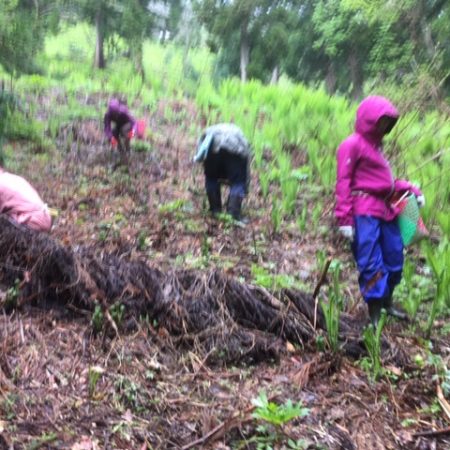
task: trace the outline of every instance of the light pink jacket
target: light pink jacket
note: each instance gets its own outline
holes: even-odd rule
[[[340,226],[353,225],[354,221],[353,217],[357,215],[366,215],[389,221],[393,220],[399,213],[398,209],[391,205],[390,200],[395,192],[402,193],[410,190],[417,196],[421,195],[421,191],[406,180],[394,180],[390,166],[382,153],[382,141],[383,135],[377,132],[376,124],[382,116],[387,116],[397,120],[399,115],[395,107],[385,97],[371,96],[363,100],[358,108],[355,125],[355,132],[343,141],[337,150],[337,176],[335,193],[336,197],[335,215]]]
[[[52,221],[47,207],[39,196],[35,189],[22,177],[7,172],[0,168],[0,213],[6,214],[19,223],[27,226],[32,229],[40,231],[50,231],[52,225]]]

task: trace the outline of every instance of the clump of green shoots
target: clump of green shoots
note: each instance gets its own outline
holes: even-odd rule
[[[368,325],[363,332],[363,340],[369,355],[369,357],[362,360],[362,365],[370,374],[373,381],[375,381],[383,374],[384,370],[382,366],[381,355],[381,341],[382,331],[386,322],[386,312],[383,308],[380,318],[376,327],[372,324]]]
[[[281,226],[282,218],[282,213],[279,202],[274,197],[272,203],[271,217],[272,223],[272,231],[274,234],[279,232]]]
[[[143,140],[137,140],[133,143],[132,147],[133,151],[141,153],[145,153],[153,151],[151,145],[147,142]]]
[[[7,310],[11,310],[17,307],[18,300],[19,296],[20,284],[20,280],[16,279],[13,286],[9,287],[6,291],[4,302],[4,308]]]
[[[269,192],[270,180],[270,172],[268,171],[261,171],[261,173],[259,173],[259,181],[262,195],[265,200],[268,196]]]
[[[125,305],[124,305],[119,302],[117,302],[110,307],[109,310],[112,319],[113,319],[117,326],[119,326],[122,322],[124,316],[125,310]]]
[[[148,245],[148,240],[147,233],[143,230],[141,230],[138,235],[137,238],[137,247],[139,251],[144,251],[147,249]]]
[[[302,418],[308,415],[310,411],[300,402],[294,403],[289,399],[283,404],[278,404],[269,400],[265,392],[261,391],[257,398],[253,399],[252,403],[255,407],[252,417],[264,423],[257,426],[258,435],[253,437],[251,440],[247,440],[246,443],[255,442],[258,449],[265,450],[273,449],[275,444],[287,444],[287,448],[300,450],[306,448],[308,443],[302,439],[296,440],[289,438],[283,427],[293,419]]]
[[[97,304],[94,309],[91,320],[91,323],[95,333],[99,333],[102,329],[104,320],[104,317],[103,312],[99,304]]]
[[[339,347],[339,325],[340,315],[344,305],[344,300],[341,294],[340,275],[341,269],[339,261],[333,261],[330,265],[330,269],[332,273],[332,282],[331,286],[328,290],[328,302],[322,301],[321,306],[324,314],[327,331],[328,342],[330,349],[335,353]]]
[[[96,389],[99,380],[101,376],[104,372],[103,368],[102,368],[98,366],[90,366],[88,372],[88,390],[89,396],[91,399],[95,397]]]
[[[436,292],[433,299],[426,327],[426,335],[430,336],[433,325],[436,317],[442,309],[444,305],[450,306],[450,272],[447,267],[450,267],[450,243],[446,238],[439,246],[438,248],[433,248],[428,244],[426,248],[426,253],[427,261],[432,271],[436,284]]]
[[[421,296],[417,295],[413,287],[414,274],[415,268],[413,264],[408,260],[406,260],[403,267],[402,278],[402,284],[405,284],[407,292],[405,297],[402,302],[403,306],[413,320],[416,315],[421,302]]]
[[[253,282],[257,285],[262,286],[267,289],[274,291],[278,291],[282,289],[296,288],[300,288],[300,283],[293,276],[285,274],[274,274],[272,273],[264,267],[258,264],[252,264],[251,269],[251,273],[253,278]]]
[[[169,214],[180,210],[185,206],[186,202],[186,200],[182,199],[179,199],[175,200],[159,206],[157,211],[161,214]]]
[[[202,234],[201,243],[201,255],[204,261],[205,265],[207,265],[209,261],[211,254],[211,252],[212,244],[210,236],[209,238],[206,232]]]
[[[303,233],[306,229],[307,219],[307,207],[305,204],[301,212],[297,217],[297,224],[299,231]]]

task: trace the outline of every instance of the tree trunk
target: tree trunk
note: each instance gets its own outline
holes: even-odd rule
[[[429,58],[431,59],[435,57],[436,53],[436,48],[434,44],[431,29],[429,25],[423,19],[421,22],[421,28],[423,37],[424,45],[426,49]]]
[[[325,79],[325,84],[327,92],[331,95],[333,95],[336,91],[336,87],[337,81],[336,74],[333,62],[332,61],[328,64],[327,73]]]
[[[184,76],[188,76],[187,75],[189,64],[188,65],[189,62],[188,57],[191,46],[191,34],[188,30],[185,34],[184,39],[184,43],[182,61],[182,67]]]
[[[139,41],[134,44],[133,53],[134,64],[137,72],[140,76],[143,83],[145,82],[145,72],[143,64],[143,41]]]
[[[356,100],[360,99],[362,95],[363,91],[363,80],[362,67],[360,62],[355,52],[351,52],[348,61],[350,73],[350,78],[352,83],[352,87],[351,96]]]
[[[242,83],[247,81],[247,68],[249,61],[250,46],[249,43],[248,31],[247,28],[248,22],[245,20],[242,24],[241,28],[240,45],[240,65],[241,79]]]
[[[94,62],[94,67],[102,69],[105,68],[104,50],[103,45],[104,41],[103,18],[101,9],[99,9],[96,14],[96,21],[95,19],[96,27],[96,42]]]
[[[164,22],[164,29],[161,30],[160,35],[160,44],[164,45],[166,43],[168,30],[168,20],[167,18]]]
[[[277,84],[280,76],[280,72],[278,64],[277,66],[275,66],[272,72],[270,83],[273,84]]]

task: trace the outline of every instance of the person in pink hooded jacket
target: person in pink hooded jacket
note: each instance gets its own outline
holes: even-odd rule
[[[336,203],[335,214],[341,234],[352,242],[352,249],[359,273],[359,284],[361,292],[368,305],[369,315],[373,324],[377,324],[383,307],[391,315],[400,319],[408,319],[404,313],[394,308],[392,297],[394,289],[401,279],[403,264],[403,244],[396,218],[399,212],[392,201],[394,194],[402,194],[408,191],[416,195],[420,207],[424,205],[424,198],[420,190],[408,181],[394,179],[390,166],[383,154],[382,140],[394,127],[399,117],[398,111],[388,99],[380,96],[370,96],[363,100],[357,110],[355,126],[355,132],[343,141],[337,150],[337,160]]]
[[[34,188],[23,178],[6,171],[0,166],[0,213],[7,215],[16,222],[24,225],[34,230],[49,232],[52,226],[52,220],[47,206],[42,200]]]
[[[110,142],[112,147],[118,147],[121,158],[121,162],[125,164],[128,162],[128,158],[130,151],[130,141],[135,133],[136,120],[131,114],[126,104],[116,98],[112,98],[108,104],[108,108],[104,116],[104,131],[107,138]]]

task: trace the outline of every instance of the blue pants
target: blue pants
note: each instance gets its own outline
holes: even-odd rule
[[[246,182],[235,182],[230,184],[230,196],[238,196],[244,199],[246,192]],[[207,192],[219,192],[220,196],[220,184],[219,179],[206,176],[205,179],[205,186]]]
[[[355,238],[352,247],[353,252],[359,273],[359,284],[361,292],[366,302],[391,296],[395,287],[401,280],[403,265],[403,244],[399,229],[396,221],[387,222],[370,216],[355,216]]]

